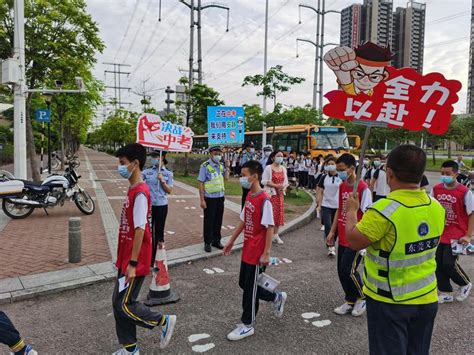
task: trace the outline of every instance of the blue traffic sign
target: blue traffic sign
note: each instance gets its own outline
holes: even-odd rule
[[[39,109],[35,111],[35,117],[36,121],[40,122],[44,122],[46,123],[50,122],[51,111],[47,109]]]
[[[244,141],[245,128],[244,125],[244,111],[243,107],[213,106],[207,106],[208,126],[208,146],[219,145],[241,145]]]

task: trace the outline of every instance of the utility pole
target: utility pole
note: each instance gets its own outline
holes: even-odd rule
[[[132,93],[138,96],[142,97],[141,102],[140,102],[143,106],[143,112],[147,112],[151,103],[151,98],[155,95],[151,95],[152,92],[156,92],[157,91],[162,90],[165,88],[153,89],[147,89],[146,85],[149,80],[150,80],[150,76],[148,79],[142,81],[142,88],[136,88]]]
[[[128,102],[122,102],[122,90],[126,90],[128,91],[132,89],[129,87],[121,87],[121,75],[129,75],[132,73],[128,72],[122,71],[122,67],[132,67],[128,64],[114,63],[110,63],[104,62],[103,65],[113,66],[113,70],[104,70],[104,79],[107,73],[113,74],[114,78],[114,86],[104,86],[109,89],[114,89],[114,98],[113,103],[115,111],[116,110],[124,105],[132,105]]]
[[[268,20],[269,4],[269,0],[266,0],[265,17],[265,28],[264,49],[264,75],[268,74],[267,73],[268,57]],[[267,111],[267,106],[266,97],[267,96],[263,95],[263,115],[265,118]],[[265,136],[265,140],[266,142],[266,138]]]
[[[166,98],[165,102],[167,106],[166,108],[167,114],[169,114],[171,110],[170,107],[171,104],[175,102],[175,101],[171,99],[170,95],[173,93],[175,93],[176,92],[169,87],[171,86],[167,86],[165,92],[167,95],[167,100]]]
[[[26,105],[25,90],[26,86],[25,63],[25,53],[24,22],[24,0],[14,0],[14,58],[18,61],[19,69],[19,81],[14,84],[14,172],[15,177],[21,179],[27,179],[27,166],[26,121]]]

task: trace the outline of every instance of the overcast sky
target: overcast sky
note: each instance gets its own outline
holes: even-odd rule
[[[162,21],[158,22],[159,0],[87,0],[89,12],[97,23],[107,48],[98,58],[95,74],[99,79],[104,79],[105,62],[127,63],[132,66],[125,71],[133,72],[127,80],[124,75],[122,85],[141,92],[142,81],[151,76],[146,88],[153,90],[152,105],[160,109],[164,107],[165,94],[162,88],[175,85],[181,74],[179,69],[188,69],[189,47],[189,9],[177,0],[162,0]],[[226,105],[261,103],[262,99],[255,96],[256,89],[240,86],[245,75],[263,72],[265,0],[219,0],[230,6],[230,30],[226,33],[226,11],[212,8],[203,11],[202,24],[204,82],[219,91]],[[298,4],[303,3],[316,6],[317,0],[270,0],[269,41],[269,67],[280,63],[290,75],[304,77],[307,81],[281,96],[279,101],[287,105],[303,105],[312,102],[312,88],[314,72],[314,46],[304,43],[299,43],[299,58],[296,58],[296,37],[314,40],[316,23],[314,12],[307,9],[302,9],[302,24],[298,26]],[[427,9],[424,72],[441,71],[447,78],[461,80],[463,88],[456,106],[456,113],[465,112],[468,70],[471,0],[427,0]],[[340,15],[329,13],[326,17],[326,43],[339,41]],[[326,0],[326,9],[340,10],[353,3],[362,3],[362,0]],[[324,92],[336,88],[334,75],[324,67]],[[133,102],[132,109],[140,111],[139,96],[124,91],[122,101]],[[407,5],[405,0],[394,0],[394,7]],[[113,75],[107,73],[107,85],[113,85]],[[107,95],[113,98],[113,90],[108,89]],[[194,56],[197,62],[197,51]]]

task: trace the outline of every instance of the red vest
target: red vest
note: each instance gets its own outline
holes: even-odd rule
[[[444,231],[441,238],[441,244],[450,244],[451,238],[456,240],[466,235],[468,228],[468,223],[469,219],[464,202],[465,196],[468,192],[468,188],[459,183],[455,189],[448,189],[441,183],[433,187],[433,196],[439,201],[446,211],[446,223]]]
[[[147,184],[143,182],[135,186],[130,188],[127,195],[122,209],[119,233],[116,267],[124,274],[131,259],[131,255],[135,236],[135,228],[133,218],[133,214],[135,199],[139,194],[143,194],[146,196],[148,203],[148,218],[150,214],[150,193]],[[136,276],[147,276],[150,270],[152,246],[150,228],[148,223],[146,223],[144,235],[141,248],[138,259],[138,264],[136,268]]]
[[[349,248],[349,244],[346,239],[345,232],[345,228],[347,217],[347,208],[346,206],[349,194],[353,192],[353,186],[348,185],[348,184],[345,180],[339,187],[339,197],[338,220],[338,225],[337,230],[338,240],[338,244]],[[361,203],[362,197],[364,190],[368,188],[367,184],[361,180],[358,185],[358,189],[357,190],[359,199],[359,203]],[[358,221],[360,221],[364,213],[359,209],[357,215]]]
[[[248,194],[245,202],[244,227],[244,241],[242,253],[242,261],[248,264],[254,265],[258,265],[260,261],[260,258],[263,254],[266,242],[266,233],[267,229],[261,223],[263,212],[263,208],[265,201],[270,200],[269,195],[264,191],[262,191],[253,197],[251,192]]]

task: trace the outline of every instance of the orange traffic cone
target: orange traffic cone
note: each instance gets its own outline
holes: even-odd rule
[[[154,268],[149,292],[145,304],[148,306],[154,306],[177,302],[180,298],[177,292],[176,292],[171,289],[165,248],[164,243],[159,243],[157,252],[156,254]]]

